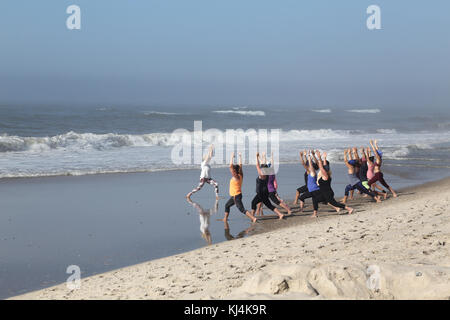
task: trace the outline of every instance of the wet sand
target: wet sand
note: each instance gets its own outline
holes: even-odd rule
[[[255,235],[209,246],[188,252],[119,269],[82,279],[81,288],[77,290],[70,290],[63,284],[18,296],[12,299],[223,299],[227,298],[248,299],[433,299],[448,299],[450,295],[450,212],[450,178],[439,181],[402,190],[399,198],[391,198],[381,204],[375,204],[364,198],[359,198],[350,203],[358,209],[354,215],[332,213],[323,206],[318,219],[308,218],[309,212],[280,221],[262,220],[254,226]]]

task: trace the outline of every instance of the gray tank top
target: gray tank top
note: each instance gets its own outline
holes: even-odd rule
[[[359,178],[357,177],[355,173],[351,174],[348,173],[348,175],[349,181],[351,186],[353,186],[360,182]]]

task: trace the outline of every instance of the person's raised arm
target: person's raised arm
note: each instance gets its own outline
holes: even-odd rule
[[[363,147],[361,147],[362,153],[363,153],[363,157],[364,157],[367,162],[368,160],[368,155],[367,150]]]
[[[316,158],[315,151],[313,150],[311,150],[311,156],[314,161],[314,164],[315,162],[318,166],[318,159]]]
[[[372,140],[370,140],[370,144],[372,148],[376,161],[376,162],[379,166],[381,163],[381,158],[374,145]]]
[[[261,171],[259,157],[259,153],[257,153],[256,156],[256,165],[257,171],[259,176],[263,176],[262,169]]]
[[[355,146],[353,149],[354,156],[357,163],[358,162],[359,164],[360,160],[359,153],[357,148]]]
[[[232,175],[234,175],[234,171],[233,167],[234,163],[235,154],[233,151],[231,154],[229,168]]]
[[[371,158],[371,150],[368,146],[366,149],[367,159],[367,161],[368,165],[372,166],[373,164],[373,163],[370,158]]]
[[[306,156],[303,151],[300,151],[300,159],[302,164],[306,171],[310,170],[309,169],[307,165],[306,166],[306,161],[304,157]]]
[[[315,177],[316,173],[313,166],[312,158],[311,154],[312,153],[308,154],[309,171],[308,173],[312,176]]]
[[[327,180],[328,178],[328,174],[324,167],[320,152],[321,151],[317,150],[316,149],[317,161],[322,177],[325,179],[323,180]]]
[[[260,163],[264,163],[262,157],[263,159],[262,155],[259,155],[258,158],[260,162]]]
[[[324,154],[323,155],[322,157],[324,166],[327,165],[329,166],[330,164],[327,158],[328,154],[326,151],[322,153]]]
[[[213,153],[214,147],[212,143],[209,148],[208,154],[205,156],[204,160],[207,164],[210,161],[213,155]]]
[[[239,151],[238,158],[239,156],[239,170],[241,175],[243,176],[242,160],[242,155]]]
[[[374,145],[376,150],[379,151],[378,140],[374,140]]]
[[[309,153],[311,160],[315,160],[314,162],[317,166],[317,159],[315,159],[314,150],[310,150]]]
[[[213,157],[214,151],[214,146],[215,145],[211,144],[209,152],[209,160]]]
[[[351,151],[350,149],[346,149],[345,151],[344,149],[344,161],[347,167],[350,169],[352,168],[351,164],[349,162],[348,155]]]

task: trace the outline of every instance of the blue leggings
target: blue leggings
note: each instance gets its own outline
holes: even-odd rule
[[[345,191],[345,196],[348,196],[350,191],[356,189],[363,193],[364,193],[372,197],[373,198],[375,198],[376,195],[363,186],[361,181],[356,184],[352,186],[350,184],[346,186]]]

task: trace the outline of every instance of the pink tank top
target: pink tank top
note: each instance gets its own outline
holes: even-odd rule
[[[375,165],[373,162],[371,166],[368,162],[368,166],[367,175],[368,180],[370,180],[374,177],[375,173],[374,175],[374,169]]]

